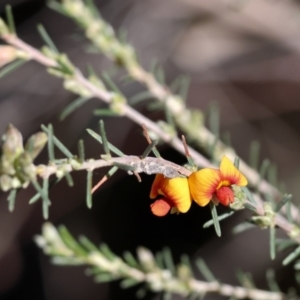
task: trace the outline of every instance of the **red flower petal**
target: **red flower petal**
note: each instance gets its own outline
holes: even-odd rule
[[[230,205],[229,204],[234,202],[234,196],[233,192],[230,187],[223,186],[215,192],[216,196],[220,203],[226,206]]]
[[[168,199],[162,198],[157,200],[152,204],[150,205],[152,213],[157,216],[161,217],[166,215],[170,210],[171,209],[171,205]]]

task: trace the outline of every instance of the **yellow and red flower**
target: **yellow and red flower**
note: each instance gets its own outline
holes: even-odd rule
[[[188,179],[190,192],[192,197],[197,204],[201,206],[206,206],[212,198],[219,201],[223,205],[227,206],[234,201],[234,194],[231,188],[231,185],[246,186],[248,182],[246,178],[233,164],[225,155],[221,161],[220,165],[220,169],[206,168],[200,170],[191,174]]]
[[[234,201],[234,194],[231,188],[232,185],[245,186],[247,185],[247,180],[243,174],[238,170],[226,156],[223,156],[219,169],[205,168],[193,173],[187,178],[166,178],[161,174],[157,174],[151,188],[150,197],[152,199],[160,196],[151,206],[152,213],[157,216],[164,216],[173,208],[175,211],[183,213],[187,212],[190,208],[192,199],[200,206],[205,206],[212,200],[227,206]]]
[[[184,213],[188,211],[191,205],[192,200],[189,189],[188,179],[179,177],[170,179],[165,177],[161,174],[157,174],[151,188],[150,197],[152,199],[157,198],[155,197],[160,196],[151,206],[151,210],[154,215],[159,216],[164,216],[172,209],[170,208],[174,208],[179,212]]]

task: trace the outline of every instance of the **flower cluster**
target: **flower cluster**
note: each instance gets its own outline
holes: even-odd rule
[[[224,156],[221,161],[219,169],[205,168],[193,173],[187,178],[175,178],[169,179],[160,174],[157,174],[151,188],[150,197],[152,199],[159,197],[151,206],[152,213],[157,216],[165,216],[170,211],[184,213],[189,210],[193,199],[199,206],[206,206],[211,200],[215,203],[220,203],[226,206],[234,202],[234,193],[231,187],[233,185],[246,186],[248,182],[244,175],[240,172],[226,156]]]

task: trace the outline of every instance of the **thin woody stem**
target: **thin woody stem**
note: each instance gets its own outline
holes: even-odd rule
[[[149,145],[152,143],[151,139],[150,138],[146,127],[145,124],[140,125],[142,126],[143,130],[143,134],[147,141]]]
[[[173,136],[165,132],[155,123],[141,114],[137,111],[126,104],[123,104],[123,114],[133,121],[139,125],[144,124],[148,129],[152,131],[159,136],[162,140],[170,145],[179,152],[183,153],[182,148],[182,144],[179,138]],[[9,35],[5,35],[1,37],[1,38],[8,43],[28,53],[32,59],[48,67],[54,67],[58,65],[56,61],[49,58],[40,52],[36,49],[28,45],[15,36]],[[100,89],[83,76],[81,72],[77,68],[74,75],[74,79],[83,86],[93,94],[93,96],[107,103],[111,102],[114,94],[110,92]],[[200,166],[213,166],[210,162],[196,151],[190,147],[189,148],[190,152],[194,158],[195,162]]]
[[[190,115],[192,111],[187,109],[183,99],[178,94],[173,94],[168,86],[159,82],[154,75],[144,69],[143,67],[131,52],[128,53],[128,48],[132,48],[130,44],[122,43],[118,38],[113,29],[107,22],[97,15],[93,13],[87,5],[81,0],[64,0],[61,4],[66,11],[68,16],[78,23],[78,25],[84,29],[86,36],[102,53],[115,62],[119,61],[118,56],[120,51],[125,53],[122,57],[123,66],[131,77],[145,86],[150,93],[160,102],[164,104],[173,117],[176,124],[181,130],[189,135],[195,143],[201,147],[214,144],[215,149],[214,158],[220,160],[225,153],[233,161],[235,157],[235,153],[233,149],[227,146],[208,129],[204,126],[191,129],[187,124],[187,119]],[[257,188],[259,192],[273,195],[278,200],[280,200],[281,194],[278,189],[273,186],[265,180],[261,179],[259,173],[248,165],[245,161],[240,160],[240,170],[245,174],[248,179],[249,183]],[[105,46],[100,42],[106,34],[104,27],[109,33],[109,37]],[[194,153],[190,153],[197,164],[200,164]],[[117,45],[119,52],[113,51]],[[153,129],[147,125],[148,129]],[[111,46],[109,40],[112,40]]]
[[[108,176],[106,175],[92,188],[91,192],[92,194],[104,183],[108,180]]]
[[[112,157],[108,160],[104,159],[86,161],[74,168],[74,163],[71,161],[56,165],[52,161],[51,165],[40,165],[36,167],[36,171],[37,175],[43,178],[47,178],[62,169],[66,172],[71,172],[75,170],[93,170],[99,168],[113,166],[116,164],[129,166],[135,168],[135,173],[145,173],[149,175],[159,173],[169,178],[179,177],[181,175],[188,177],[191,173],[191,171],[170,161],[161,158],[151,157],[141,158],[137,156],[124,156],[120,157]],[[295,225],[289,223],[281,214],[277,214],[274,220],[275,224],[289,235],[293,239],[300,244],[300,235],[292,236],[291,234],[295,229]],[[255,214],[263,216],[265,213],[261,200],[256,194],[255,199],[257,203]],[[97,186],[104,183],[105,177],[93,188],[92,193],[99,187]]]
[[[187,145],[186,140],[184,135],[182,135],[181,138],[182,138],[182,142],[184,147],[185,154],[187,157],[191,157],[190,153],[189,152],[188,146]]]
[[[174,275],[170,270],[159,267],[151,251],[140,246],[137,250],[138,259],[136,262],[137,266],[130,265],[120,257],[111,252],[109,258],[102,252],[95,247],[83,255],[82,252],[76,251],[62,240],[56,228],[51,223],[45,223],[43,227],[43,236],[36,236],[36,242],[44,251],[47,254],[58,258],[65,259],[66,265],[68,264],[68,259],[75,259],[78,265],[87,265],[99,269],[100,272],[106,272],[113,275],[114,279],[129,279],[133,280],[135,284],[141,283],[145,283],[148,289],[157,292],[164,292],[176,294],[186,297],[190,295],[194,295],[201,296],[207,294],[216,294],[237,299],[270,300],[283,300],[287,298],[285,294],[278,292],[265,291],[259,289],[234,286],[213,281],[209,282],[198,280],[191,275],[188,275],[183,277]],[[185,266],[187,272],[190,272],[189,267]],[[178,266],[177,271],[178,274],[180,265]]]
[[[159,136],[162,140],[170,145],[179,152],[184,154],[185,150],[183,149],[181,140],[165,132],[156,124],[126,104],[123,104],[123,114],[139,125],[142,124]],[[36,49],[28,45],[17,37],[12,35],[4,35],[1,38],[8,43],[28,53],[32,59],[48,67],[53,67],[57,66],[57,62],[54,60],[49,58]],[[93,96],[107,103],[110,103],[114,94],[105,90],[101,89],[86,79],[78,69],[76,69],[73,79],[83,86],[93,94]],[[212,167],[213,165],[202,155],[190,147],[186,147],[189,153],[197,165],[205,167]],[[170,162],[167,164],[172,164],[171,168],[166,168],[166,172],[164,175],[167,177],[175,177],[180,175],[189,176],[190,171]],[[113,165],[111,161],[97,160],[99,161],[87,162],[83,163],[79,169],[91,169]],[[276,219],[278,223],[277,225],[289,234],[294,226],[287,221],[282,215]],[[57,168],[54,166],[42,166],[38,171],[39,175],[47,177],[57,172]],[[267,182],[263,181],[259,187],[264,191],[268,191],[271,187],[273,191],[277,191],[274,187],[270,186]],[[257,214],[263,214],[263,210],[261,210],[263,201],[257,194],[256,196],[258,205],[257,206]],[[250,169],[246,172],[248,179],[252,180],[258,176],[254,170]],[[293,220],[298,216],[298,209],[292,205],[291,208],[291,212]],[[150,169],[141,171],[151,175],[158,172]],[[72,165],[66,165],[66,172],[69,172],[73,170]],[[292,237],[300,244],[300,236]],[[115,161],[122,160],[122,158],[115,158]],[[156,159],[148,157],[146,159]],[[176,170],[177,175],[175,175],[174,170]],[[169,171],[173,171],[170,174]]]
[[[68,173],[73,171],[80,170],[93,170],[99,168],[112,166],[117,165],[126,165],[135,168],[135,172],[139,173],[154,174],[161,173],[170,178],[178,177],[181,175],[188,177],[192,172],[187,169],[170,161],[161,158],[151,157],[147,157],[143,159],[137,156],[124,156],[120,157],[112,157],[108,159],[88,160],[82,163],[75,166],[73,160],[68,161],[60,163],[56,165],[53,161],[48,165],[38,165],[36,168],[36,174],[43,178],[47,178],[60,170],[63,170]]]

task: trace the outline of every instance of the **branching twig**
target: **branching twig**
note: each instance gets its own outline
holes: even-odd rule
[[[53,257],[53,262],[64,265],[87,265],[94,268],[95,279],[101,281],[102,277],[110,280],[121,279],[128,283],[128,287],[141,283],[145,283],[148,289],[154,292],[164,292],[178,294],[182,296],[196,295],[200,296],[205,294],[214,293],[233,298],[238,299],[271,300],[281,300],[286,299],[285,295],[279,292],[272,292],[251,288],[233,286],[216,282],[207,282],[198,280],[193,277],[189,266],[185,264],[180,264],[176,270],[176,275],[169,270],[158,265],[152,253],[147,249],[140,247],[137,252],[138,258],[137,262],[130,253],[130,259],[123,259],[117,256],[105,246],[105,252],[95,246],[86,237],[81,237],[79,243],[74,239],[65,227],[60,227],[59,232],[51,223],[45,223],[42,231],[42,235],[36,237],[37,244],[44,250],[45,254],[49,255]]]
[[[140,125],[140,124],[144,124],[147,128],[151,130],[164,141],[169,144],[182,154],[184,154],[185,150],[180,139],[165,132],[153,122],[126,104],[122,104],[122,110],[123,114],[133,121]],[[50,59],[41,52],[21,41],[17,36],[7,34],[0,37],[8,43],[28,53],[31,58],[48,67],[55,67],[59,65],[54,59]],[[77,81],[78,83],[92,93],[93,96],[107,103],[111,102],[115,94],[102,89],[97,86],[84,77],[80,71],[76,69],[73,76],[73,80]],[[284,217],[277,214],[276,220],[278,226],[282,228],[288,234],[300,244],[300,235],[298,229],[295,225],[291,224]],[[192,148],[188,147],[188,151],[193,158],[196,164],[205,167],[209,167],[213,165],[203,156]],[[92,168],[112,165],[112,162],[101,160],[97,161],[86,163],[85,168]],[[264,215],[263,201],[257,194],[256,196],[257,202],[256,213],[260,215]],[[48,176],[56,172],[56,167],[50,166],[46,168],[44,166],[39,169],[40,174],[48,174]],[[294,207],[291,208],[292,216],[294,220],[298,215],[298,210]],[[71,165],[66,165],[67,170],[71,169]],[[250,171],[256,176],[256,172],[251,169]],[[164,173],[162,172],[152,172],[155,173]],[[172,176],[164,175],[168,177],[174,177]]]
[[[122,113],[134,122],[140,125],[143,124],[150,130],[154,132],[160,139],[169,144],[180,153],[184,154],[184,150],[181,143],[180,139],[169,134],[165,132],[158,126],[153,122],[129,106],[123,103]],[[48,67],[57,67],[58,63],[54,60],[50,59],[41,52],[34,48],[21,41],[17,36],[7,34],[0,37],[8,43],[28,53],[31,58],[44,65]],[[111,103],[114,93],[103,90],[100,89],[83,76],[81,72],[77,69],[75,72],[73,79],[83,86],[92,93],[93,96],[107,103]],[[211,163],[203,156],[193,149],[189,147],[189,152],[193,157],[196,163],[200,166],[211,166]]]
[[[77,160],[73,159],[66,161],[61,161],[63,162],[56,165],[52,161],[50,165],[41,165],[37,166],[36,174],[43,178],[46,178],[62,170],[65,172],[69,173],[75,170],[93,170],[99,168],[117,165],[121,165],[133,167],[135,172],[140,173],[145,173],[149,175],[154,174],[160,173],[169,178],[179,177],[181,175],[188,176],[192,173],[185,168],[170,161],[160,158],[151,157],[147,157],[143,159],[137,156],[123,156],[121,157],[112,157],[109,159],[88,160],[80,164]]]
[[[164,105],[174,118],[177,126],[195,143],[201,148],[208,148],[214,144],[213,158],[220,161],[222,156],[226,155],[233,161],[236,155],[233,148],[227,146],[202,124],[201,125],[193,121],[192,115],[198,111],[187,108],[183,99],[178,95],[172,93],[168,86],[162,84],[156,79],[154,75],[146,71],[138,61],[133,48],[129,44],[121,42],[117,37],[112,27],[102,19],[99,15],[94,13],[82,0],[63,0],[61,4],[67,15],[72,18],[84,29],[86,37],[101,51],[109,58],[125,67],[131,77],[144,85],[153,96]],[[255,187],[262,193],[267,193],[273,195],[279,202],[281,194],[278,190],[265,180],[260,178],[260,174],[252,168],[244,161],[240,159],[240,169],[246,176],[250,184]],[[198,165],[200,160],[194,156],[194,153],[190,153]],[[153,129],[146,124],[149,129]]]

